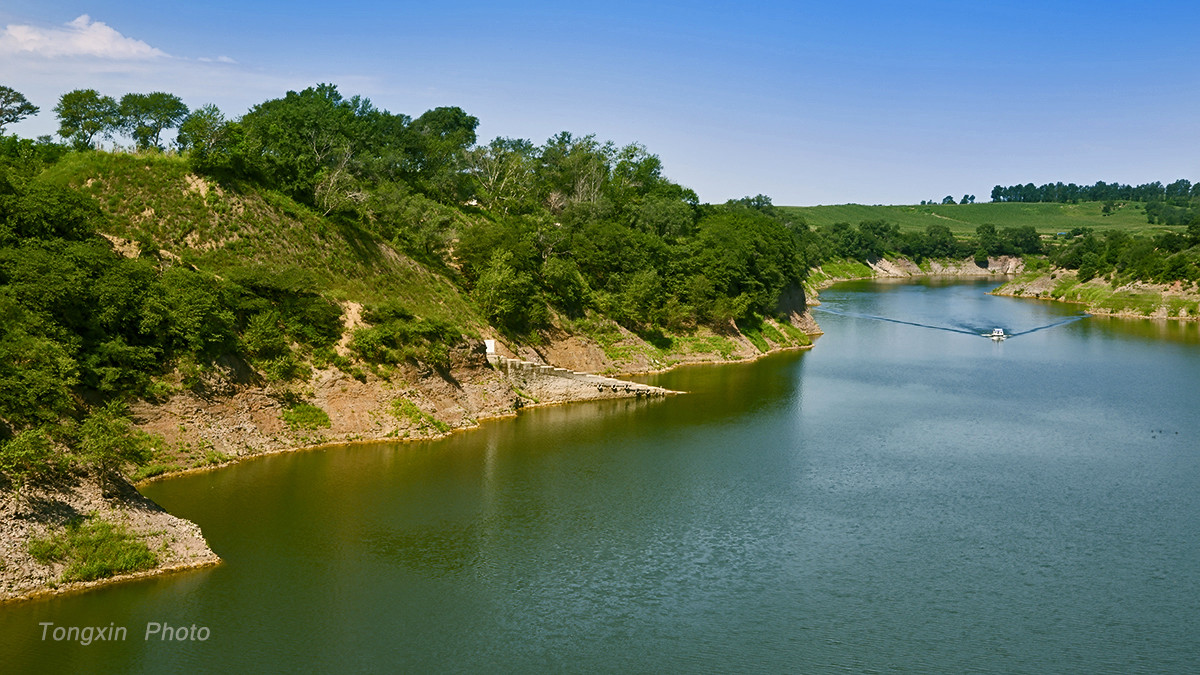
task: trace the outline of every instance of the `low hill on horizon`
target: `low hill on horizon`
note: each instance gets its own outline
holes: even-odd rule
[[[866,221],[883,220],[899,225],[902,231],[923,231],[927,226],[936,224],[945,225],[957,236],[974,235],[978,225],[991,224],[999,228],[1033,225],[1040,235],[1052,235],[1081,227],[1091,228],[1098,233],[1116,229],[1139,235],[1153,235],[1169,232],[1184,232],[1185,226],[1150,225],[1147,221],[1144,204],[1136,202],[1117,203],[1111,214],[1102,213],[1104,202],[1049,203],[988,202],[972,204],[872,205],[851,204],[812,206],[775,206],[777,210],[789,216],[801,218],[814,229],[840,222],[855,224]]]

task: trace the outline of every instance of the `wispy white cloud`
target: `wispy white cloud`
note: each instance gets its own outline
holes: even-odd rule
[[[167,91],[176,94],[193,107],[214,102],[231,116],[238,116],[254,104],[320,82],[337,82],[345,92],[377,92],[380,83],[374,78],[357,74],[324,71],[284,73],[241,62],[227,55],[195,57],[169,53],[145,41],[125,35],[101,21],[83,15],[68,23],[52,27],[13,23],[0,28],[0,83],[18,90],[43,111],[5,130],[28,137],[54,133],[58,128],[52,109],[62,94],[77,88],[91,88],[118,98],[128,92]]]
[[[95,21],[85,13],[62,27],[44,28],[30,25],[8,24],[0,34],[0,55],[14,55],[50,58],[73,57],[83,57],[118,60],[145,60],[169,57],[165,52],[142,41],[125,36],[103,22]]]

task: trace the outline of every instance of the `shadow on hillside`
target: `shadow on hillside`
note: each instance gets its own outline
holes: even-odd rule
[[[381,267],[384,261],[384,255],[377,239],[373,235],[357,224],[350,222],[338,220],[332,222],[339,234],[348,245],[356,261],[368,267]]]

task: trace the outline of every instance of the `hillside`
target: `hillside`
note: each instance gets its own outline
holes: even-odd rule
[[[70,153],[41,173],[36,182],[88,197],[79,207],[100,206],[93,226],[107,241],[85,249],[92,260],[79,269],[71,251],[43,263],[62,269],[65,297],[98,287],[95,301],[46,307],[43,321],[66,323],[53,339],[70,330],[85,336],[64,346],[86,368],[74,383],[85,401],[117,400],[126,403],[137,427],[159,439],[149,461],[139,461],[138,478],[226,461],[234,456],[335,441],[435,435],[525,406],[566,400],[576,395],[520,390],[489,368],[482,354],[484,337],[497,340],[501,354],[578,370],[611,374],[659,370],[681,362],[741,360],[778,348],[809,345],[808,336],[789,321],[806,326],[802,295],[779,306],[780,315],[666,330],[653,326],[632,330],[595,309],[569,314],[542,307],[550,315],[541,328],[521,333],[495,327],[485,318],[450,250],[423,262],[412,258],[399,240],[388,241],[362,220],[319,214],[312,207],[253,183],[221,184],[192,172],[186,159],[172,154]],[[434,213],[450,234],[495,227],[487,211],[425,204],[423,214]],[[0,414],[16,433],[36,433],[34,422]],[[62,392],[59,411],[78,416],[96,403],[77,409]],[[39,304],[37,287],[26,283],[22,302]],[[14,270],[12,280],[45,272]],[[126,317],[114,317],[107,304],[123,307]],[[106,262],[103,249],[112,247],[120,256]],[[51,415],[35,421],[55,429]]]
[[[250,268],[266,274],[301,271],[305,281],[335,300],[370,304],[389,299],[400,301],[418,315],[451,320],[473,332],[487,325],[446,275],[435,273],[360,226],[327,218],[285,196],[250,186],[237,190],[227,189],[190,171],[183,157],[153,154],[76,153],[68,156],[47,171],[44,180],[75,188],[96,199],[107,218],[101,228],[103,233],[164,250],[199,268],[225,277]]]
[[[94,583],[95,579],[211,564],[216,560],[194,526],[140,503],[128,482],[220,465],[248,456],[330,443],[435,437],[531,406],[600,398],[641,398],[640,388],[599,387],[562,369],[613,374],[659,370],[681,363],[744,360],[778,349],[810,346],[802,293],[784,294],[773,315],[670,328],[615,321],[598,302],[569,314],[552,307],[532,288],[525,307],[541,308],[546,318],[536,328],[520,332],[492,327],[456,260],[454,245],[423,262],[412,255],[412,241],[388,240],[369,222],[317,210],[252,182],[220,184],[191,172],[186,160],[169,154],[69,153],[41,172],[0,174],[0,304],[9,318],[0,328],[0,528],[6,535],[0,555],[0,601]],[[453,208],[426,200],[396,219],[411,232],[431,213],[447,234],[494,228],[493,215],[475,207]],[[129,566],[103,559],[80,574],[69,550],[91,537],[104,537],[129,554]],[[489,364],[483,338],[496,339],[499,354],[532,362],[519,378]],[[70,509],[45,509],[46,503],[70,504]]]
[[[1128,203],[1117,206],[1111,215],[1102,214],[1103,203],[1099,202],[1086,202],[1074,204],[998,202],[994,203],[931,205],[862,205],[854,204],[804,207],[782,206],[775,208],[789,216],[801,218],[811,227],[818,228],[839,222],[856,224],[864,221],[885,220],[899,225],[902,231],[922,231],[930,225],[945,225],[958,237],[973,236],[978,225],[991,224],[999,228],[1033,225],[1040,235],[1051,235],[1079,228],[1092,228],[1098,233],[1119,229],[1130,234],[1152,235],[1167,232],[1182,232],[1187,228],[1148,224],[1143,205],[1139,203]]]

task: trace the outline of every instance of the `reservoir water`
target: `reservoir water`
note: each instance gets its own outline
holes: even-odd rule
[[[143,491],[167,509],[200,524],[224,565],[54,599],[0,607],[0,672],[707,672],[1200,673],[1200,329],[1197,325],[1076,317],[1073,307],[985,295],[992,282],[850,283],[822,292],[821,337],[812,351],[777,355],[749,364],[681,368],[648,380],[689,394],[664,400],[599,402],[530,410],[436,442],[362,445],[266,457],[218,471],[154,483]],[[42,639],[42,621],[61,626],[126,626],[128,639],[87,645]],[[208,628],[206,641],[143,639],[150,622]],[[979,336],[996,326],[1017,337],[996,343]]]

